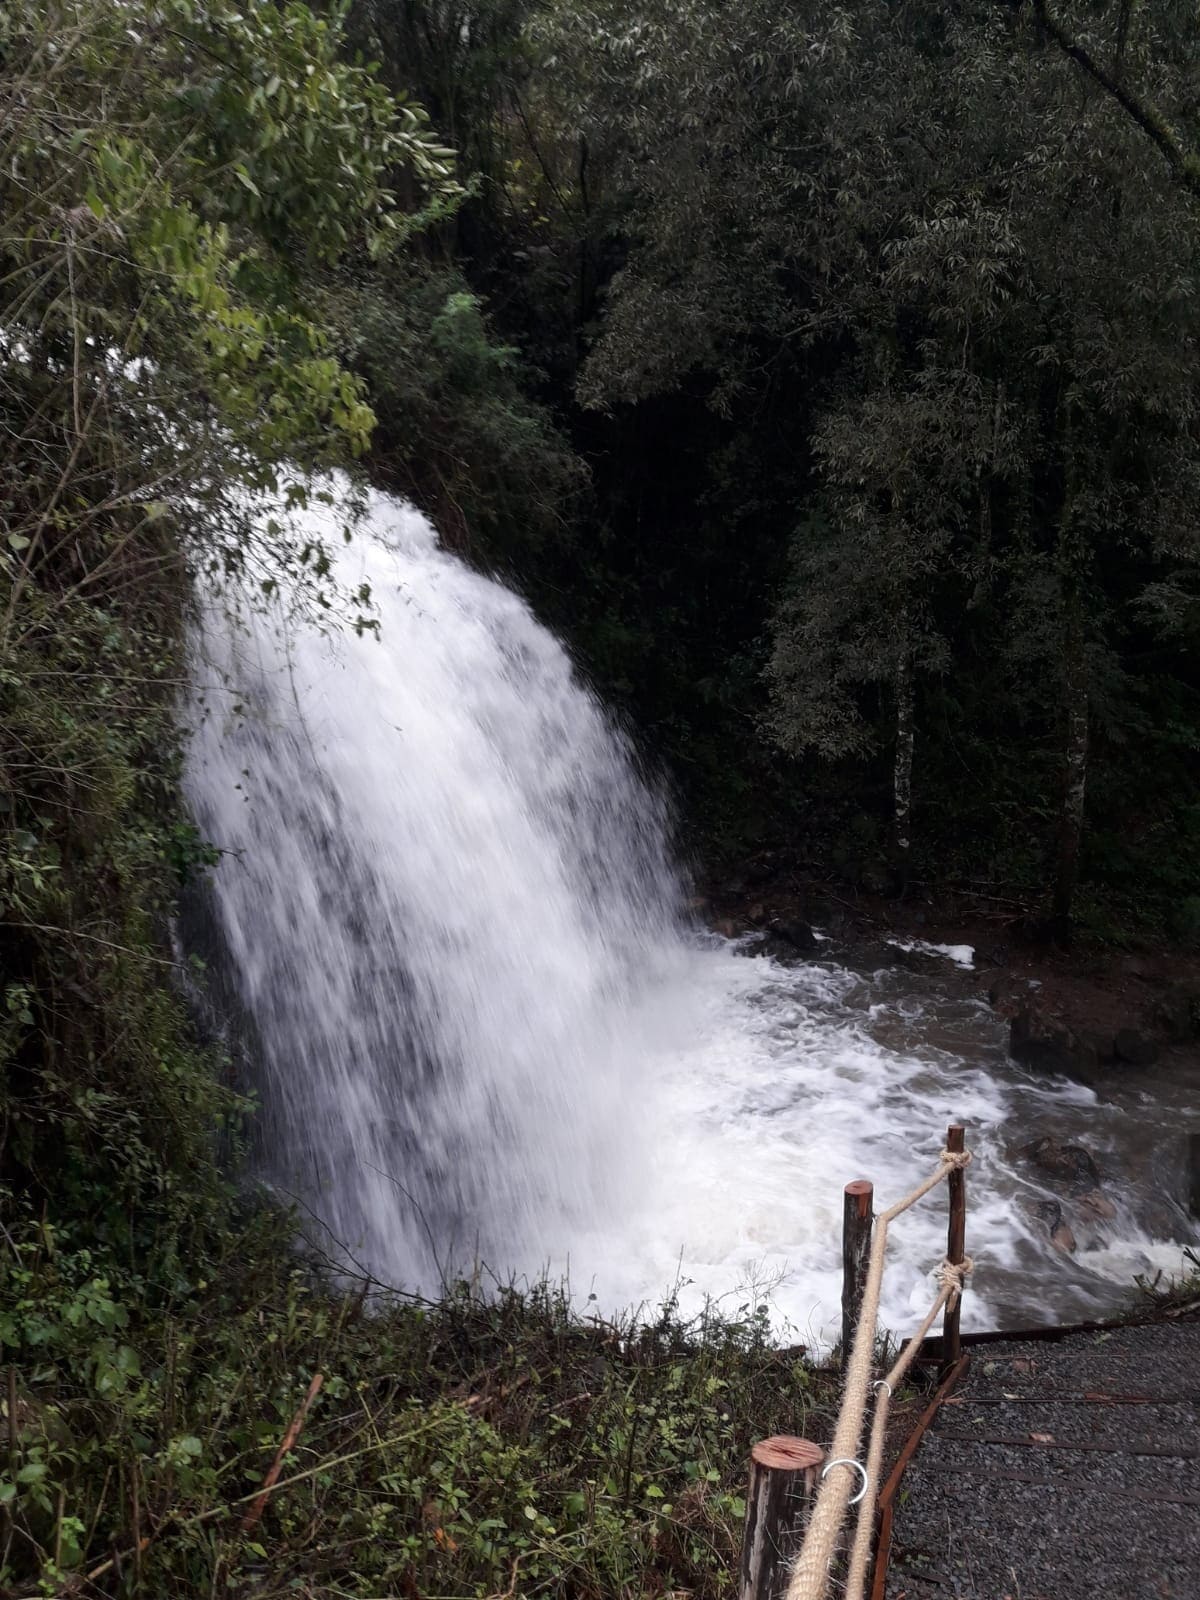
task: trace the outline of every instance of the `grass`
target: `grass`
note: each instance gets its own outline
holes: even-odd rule
[[[731,1594],[740,1542],[746,1457],[753,1440],[778,1431],[823,1436],[837,1380],[771,1344],[763,1314],[681,1316],[670,1301],[652,1319],[612,1321],[577,1313],[561,1287],[457,1284],[435,1303],[332,1281],[285,1246],[284,1222],[263,1212],[224,1236],[205,1280],[167,1286],[129,1272],[100,1272],[92,1255],[32,1223],[5,1245],[0,1297],[15,1429],[5,1431],[0,1591],[5,1595],[330,1597],[630,1596]],[[324,1380],[259,1522],[247,1529],[242,1522],[315,1375]]]

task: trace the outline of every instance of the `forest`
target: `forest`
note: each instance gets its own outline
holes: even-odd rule
[[[370,1318],[366,1283],[332,1286],[290,1245],[292,1221],[237,1176],[253,1137],[254,1100],[218,1038],[197,1028],[170,930],[181,892],[219,862],[183,803],[185,633],[198,580],[252,609],[289,584],[345,626],[370,627],[370,595],[336,591],[326,550],[247,509],[264,490],[305,501],[304,472],[341,467],[426,511],[447,548],[514,587],[559,636],[673,802],[681,854],[705,883],[763,857],[884,897],[967,889],[1022,906],[1037,938],[1061,947],[1194,950],[1200,938],[1200,22],[1183,0],[804,0],[784,8],[757,0],[34,0],[0,9],[0,1404],[0,1595],[721,1595],[737,1550],[741,1458],[778,1406],[781,1373],[820,1411],[820,1382],[751,1315],[589,1331],[554,1288],[391,1301]],[[325,1381],[293,1492],[246,1511],[314,1372]]]

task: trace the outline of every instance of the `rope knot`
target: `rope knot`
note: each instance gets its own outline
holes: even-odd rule
[[[952,1291],[952,1298],[961,1297],[965,1284],[965,1278],[973,1270],[974,1264],[972,1257],[967,1256],[959,1263],[953,1263],[945,1258],[936,1270],[937,1281],[940,1289],[948,1289]]]
[[[940,1153],[939,1159],[942,1164],[955,1169],[962,1169],[969,1165],[972,1159],[971,1151],[954,1152],[944,1148]]]

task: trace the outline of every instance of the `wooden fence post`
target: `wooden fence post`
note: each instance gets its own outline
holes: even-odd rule
[[[844,1191],[842,1325],[841,1360],[843,1373],[847,1366],[860,1314],[867,1272],[873,1222],[873,1183],[860,1178],[847,1184]]]
[[[811,1440],[779,1434],[754,1445],[751,1452],[744,1535],[740,1567],[740,1600],[782,1600],[788,1585],[791,1564],[803,1541],[825,1458],[825,1451]]]
[[[965,1173],[961,1165],[950,1172],[948,1179],[949,1213],[947,1259],[951,1264],[958,1265],[965,1259],[965,1222],[966,1216]],[[943,1321],[943,1358],[948,1365],[956,1362],[961,1355],[960,1333],[961,1295],[945,1313]],[[946,1149],[953,1153],[962,1153],[965,1148],[965,1128],[961,1125],[952,1125],[948,1128]]]

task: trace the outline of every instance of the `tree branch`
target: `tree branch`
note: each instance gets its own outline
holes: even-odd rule
[[[1124,82],[1102,66],[1083,45],[1071,37],[1061,22],[1051,14],[1047,0],[1034,0],[1034,11],[1040,26],[1057,47],[1110,96],[1115,100],[1158,149],[1167,162],[1175,179],[1196,196],[1200,198],[1200,157],[1186,148],[1154,102],[1136,95]],[[1006,0],[1011,9],[1022,10],[1023,0]]]

